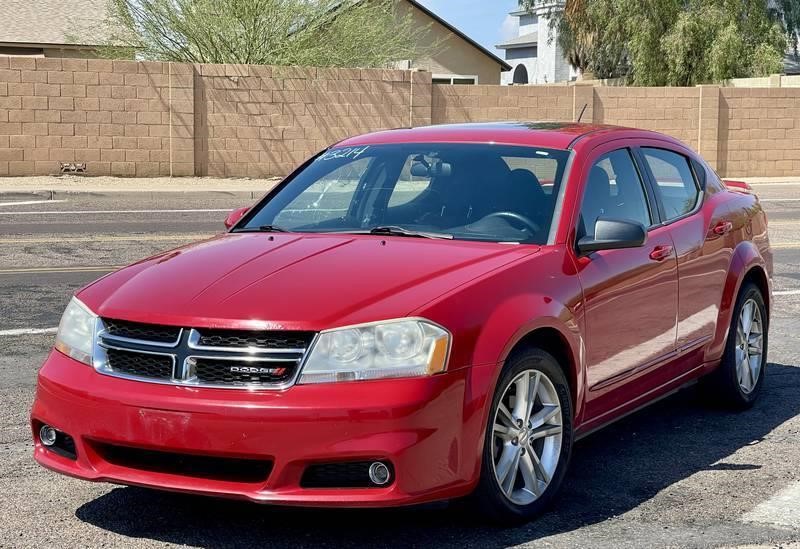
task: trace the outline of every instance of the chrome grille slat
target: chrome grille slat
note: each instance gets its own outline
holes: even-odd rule
[[[179,338],[175,342],[157,341],[121,336],[116,333],[110,333],[103,319],[99,328],[95,352],[95,368],[99,373],[131,380],[170,385],[230,389],[269,390],[281,390],[293,385],[299,375],[302,363],[315,335],[307,332],[265,332],[224,330],[224,341],[267,341],[268,336],[273,347],[265,348],[254,346],[204,346],[199,344],[203,333],[215,333],[212,329],[153,326],[153,334],[177,333]],[[165,377],[163,372],[147,357],[169,357],[172,362],[171,376]],[[304,348],[274,348],[274,341],[291,342],[308,341]],[[138,333],[148,333],[149,325],[133,323]],[[131,362],[131,356],[142,356],[140,365]],[[108,321],[116,324],[123,321]]]

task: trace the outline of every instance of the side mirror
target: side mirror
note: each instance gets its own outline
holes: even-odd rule
[[[249,211],[250,207],[242,207],[232,211],[227,217],[224,222],[225,227],[229,230],[239,222],[245,214]]]
[[[647,233],[645,227],[640,223],[632,221],[602,218],[597,218],[594,238],[586,236],[580,239],[577,245],[578,251],[582,254],[587,254],[595,251],[604,250],[642,247],[647,239]]]

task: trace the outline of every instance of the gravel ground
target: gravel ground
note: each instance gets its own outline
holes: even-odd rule
[[[769,214],[776,261],[775,290],[788,293],[776,297],[767,380],[761,400],[751,411],[736,414],[707,405],[694,388],[683,391],[578,442],[562,496],[543,518],[519,528],[496,530],[443,504],[384,511],[286,509],[78,481],[46,471],[32,461],[28,415],[35,388],[35,375],[52,343],[53,333],[0,336],[0,446],[0,547],[250,547],[372,547],[417,546],[498,548],[511,546],[640,548],[645,547],[800,547],[800,523],[792,522],[790,510],[800,508],[800,499],[787,499],[775,513],[774,503],[800,486],[800,293],[800,263],[800,186],[780,184],[758,187]],[[171,199],[70,196],[63,200],[0,207],[0,330],[54,328],[71,293],[110,268],[221,230],[226,211],[252,202],[238,197]],[[111,211],[116,213],[73,214],[69,211]]]

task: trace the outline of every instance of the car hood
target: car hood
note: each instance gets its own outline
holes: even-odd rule
[[[408,315],[434,299],[490,272],[538,251],[536,246],[516,246],[488,243],[354,235],[232,233],[223,235],[150,258],[106,276],[79,292],[78,297],[99,316],[135,321],[173,325],[254,329],[292,329],[317,330]]]

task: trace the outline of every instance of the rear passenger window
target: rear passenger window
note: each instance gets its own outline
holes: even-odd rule
[[[700,190],[694,177],[687,158],[682,155],[663,149],[643,148],[642,152],[655,180],[665,212],[667,221],[680,217],[692,211],[697,204],[700,197]]]

